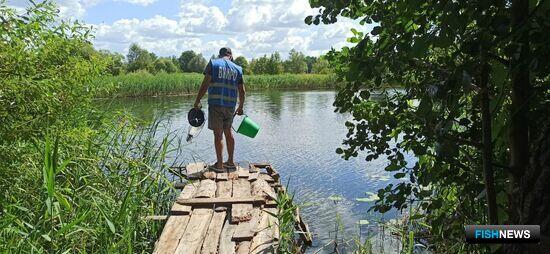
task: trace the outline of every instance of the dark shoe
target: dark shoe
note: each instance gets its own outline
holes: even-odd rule
[[[226,172],[225,169],[222,168],[222,169],[216,167],[215,163],[214,165],[210,165],[208,168],[208,170],[213,171],[219,173],[224,173]]]
[[[224,162],[223,164],[224,168],[232,170],[232,169],[236,169],[236,164],[232,163],[234,164],[227,163],[229,162]]]

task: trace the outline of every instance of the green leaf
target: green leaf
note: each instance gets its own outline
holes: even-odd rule
[[[377,35],[381,33],[382,29],[380,26],[377,26],[373,28],[371,32],[372,35]]]
[[[403,172],[399,173],[396,173],[394,176],[394,178],[398,179],[402,178],[407,174],[405,173],[401,173]]]

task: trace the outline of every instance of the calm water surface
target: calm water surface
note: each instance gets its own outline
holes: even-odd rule
[[[295,193],[298,203],[303,204],[302,215],[310,227],[314,235],[314,246],[308,250],[313,253],[335,238],[336,228],[340,228],[338,235],[348,240],[359,237],[359,231],[364,235],[372,227],[358,225],[358,220],[369,220],[371,225],[381,219],[390,219],[397,215],[393,213],[382,215],[366,211],[374,202],[360,202],[355,199],[367,197],[366,192],[374,192],[392,182],[397,181],[382,169],[388,164],[385,158],[368,162],[364,160],[364,156],[346,161],[334,152],[339,147],[347,132],[344,122],[352,118],[348,115],[335,113],[332,104],[336,95],[335,91],[268,91],[270,92],[249,93],[246,99],[245,113],[261,126],[259,134],[253,139],[240,135],[236,135],[236,149],[235,156],[237,161],[270,161],[279,172],[284,182],[289,182],[289,190]],[[121,99],[111,102],[110,109],[124,109],[138,117],[149,120],[160,117],[164,120],[169,121],[171,130],[176,131],[184,138],[189,127],[186,116],[194,100],[194,95],[193,96],[169,97]],[[178,159],[186,162],[197,160],[209,162],[215,161],[212,132],[205,127],[200,135],[190,144],[183,146],[183,157]],[[322,253],[330,252],[331,247],[327,247]],[[341,197],[340,201],[333,201],[335,196]]]

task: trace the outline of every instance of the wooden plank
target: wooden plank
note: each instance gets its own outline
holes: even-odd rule
[[[251,186],[250,182],[246,179],[238,179],[234,181],[233,182],[232,197],[237,198],[247,198],[251,197]]]
[[[201,253],[213,254],[218,253],[218,247],[220,236],[226,217],[226,210],[221,212],[215,212],[208,228],[206,236],[203,242]]]
[[[237,247],[236,252],[238,254],[249,254],[250,250],[251,241],[242,241],[242,242],[241,241]]]
[[[270,203],[265,201],[267,200],[250,197],[246,198],[199,198],[181,199],[179,198],[175,201],[179,204],[184,205],[219,205],[240,204],[250,204],[250,205],[254,204],[259,205],[267,204]]]
[[[258,179],[260,173],[258,172],[254,172],[250,173],[250,174],[248,178],[249,181],[254,181]]]
[[[237,177],[242,178],[248,178],[250,174],[249,170],[241,167],[239,166],[237,166],[237,168],[236,172],[237,172],[239,176]]]
[[[175,189],[183,189],[187,183],[179,182],[175,182],[173,185]]]
[[[278,197],[277,196],[275,192],[271,186],[263,179],[257,179],[256,181],[252,182],[251,186],[252,188],[252,195],[257,198],[269,199],[274,200]]]
[[[194,196],[194,198],[211,198],[215,197],[217,187],[215,181],[214,181],[210,179],[205,179],[201,181],[198,189]]]
[[[258,226],[261,211],[259,207],[255,207],[252,209],[251,216],[252,216],[250,220],[249,221],[241,222],[238,224],[234,234],[233,235],[232,240],[235,241],[248,241],[252,240]]]
[[[253,164],[250,164],[249,169],[250,173],[253,173],[260,172],[260,169]]]
[[[218,181],[223,180],[228,180],[228,173],[226,172],[224,173],[217,173],[217,178],[216,178]]]
[[[174,253],[181,254],[195,254],[200,253],[201,247],[213,214],[213,210],[205,208],[195,208],[190,218],[184,233],[176,250]]]
[[[238,203],[232,205],[231,214],[231,221],[232,223],[236,223],[248,221],[252,219],[252,215],[253,205],[249,203],[248,204]]]
[[[185,198],[190,198],[194,196],[197,190],[197,188],[198,182],[189,182],[183,189],[180,194],[178,198],[187,199]],[[176,203],[174,203],[171,209],[170,214],[175,215],[183,215],[190,214],[192,207],[187,205],[183,205]]]
[[[229,220],[226,220],[221,233],[219,241],[218,253],[221,254],[234,254],[235,252],[236,242],[232,241],[232,237],[237,226],[238,225],[231,224],[230,225]]]
[[[312,242],[312,237],[307,224],[302,220],[300,212],[299,207],[296,207],[296,212],[295,216],[296,220],[295,222],[295,226],[300,232],[300,238],[309,246],[311,246]]]
[[[184,216],[170,216],[167,221],[165,225],[161,235],[156,245],[153,253],[158,254],[172,254],[176,250],[179,243],[185,231],[190,218],[189,214]]]
[[[218,181],[217,183],[216,198],[230,198],[232,195],[232,189],[233,181]]]
[[[274,220],[275,218],[265,211],[262,211],[261,216],[260,222],[258,225],[258,231],[251,242],[250,253],[256,254],[259,253],[275,253],[275,249],[274,244],[276,243],[273,226],[274,228],[275,226]]]
[[[195,163],[191,163],[189,164],[185,167],[187,176],[195,175],[199,175],[201,172],[205,170],[206,166],[206,164],[202,162],[199,162]]]
[[[269,175],[267,174],[261,173],[258,178],[258,179],[262,179],[269,183],[274,183],[275,181],[275,179]]]
[[[161,220],[165,220],[169,217],[166,215],[152,215],[148,216],[142,217],[143,220],[149,220],[156,221]]]

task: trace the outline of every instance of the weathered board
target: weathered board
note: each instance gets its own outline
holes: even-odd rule
[[[226,214],[225,210],[220,212],[215,212],[212,218],[209,226],[207,232],[206,236],[203,243],[201,253],[213,254],[218,253],[218,247],[220,235],[226,218]]]
[[[221,173],[207,171],[204,163],[194,163],[186,166],[188,179],[194,179],[198,181],[187,183],[173,205],[169,216],[163,216],[151,215],[146,218],[162,219],[167,218],[165,227],[155,246],[154,253],[181,253],[188,254],[211,253],[231,254],[240,253],[275,253],[279,238],[276,217],[277,210],[275,200],[278,194],[285,191],[284,186],[280,185],[278,174],[269,164],[251,164],[249,168],[240,167]],[[307,225],[298,217],[296,229],[308,231]]]
[[[201,246],[211,220],[212,215],[214,211],[208,208],[194,208],[184,233],[180,240],[180,242],[175,252],[179,254],[191,254],[200,253]]]
[[[175,252],[178,245],[183,235],[190,218],[190,215],[181,215],[179,216],[170,216],[167,221],[160,238],[157,242],[153,253],[158,254],[171,254]]]

